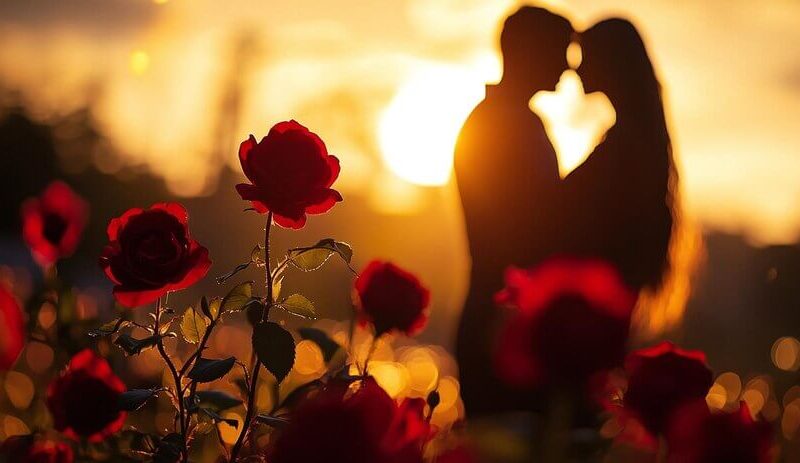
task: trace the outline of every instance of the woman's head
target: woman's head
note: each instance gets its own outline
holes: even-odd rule
[[[605,93],[618,111],[620,105],[630,105],[653,104],[653,98],[660,100],[660,88],[646,49],[641,37],[635,27],[627,19],[611,18],[598,23],[581,34],[580,40],[583,58],[577,70],[587,93],[600,91]]]

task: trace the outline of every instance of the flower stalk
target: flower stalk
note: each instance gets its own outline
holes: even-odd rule
[[[255,359],[252,370],[248,392],[246,414],[238,437],[231,452],[230,462],[236,462],[242,446],[247,435],[254,415],[256,406],[255,401],[261,364],[255,353],[253,357]],[[274,302],[273,297],[273,276],[271,270],[270,243],[270,236],[273,219],[273,215],[271,211],[267,213],[265,229],[264,247],[266,299],[259,323],[263,323],[268,319],[270,309]]]
[[[180,435],[184,444],[181,450],[181,461],[184,462],[188,461],[188,454],[186,447],[187,420],[183,395],[183,389],[181,383],[181,375],[177,370],[174,363],[167,353],[164,346],[160,328],[160,320],[162,308],[162,298],[159,296],[156,305],[154,328],[154,335],[157,339],[156,343],[158,351],[171,372],[175,386],[175,398],[178,403],[178,408],[180,427]]]

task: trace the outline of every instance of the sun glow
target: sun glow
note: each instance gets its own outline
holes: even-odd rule
[[[431,186],[444,185],[448,181],[452,168],[453,150],[460,128],[471,110],[484,96],[484,80],[479,74],[460,67],[439,65],[428,67],[412,75],[406,83],[402,85],[379,120],[379,140],[384,161],[391,171],[402,179],[415,184]]]

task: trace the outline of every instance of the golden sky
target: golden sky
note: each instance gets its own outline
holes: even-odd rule
[[[518,3],[511,0],[295,0],[286,2],[245,0],[77,0],[15,0],[0,3],[0,83],[21,90],[35,114],[44,118],[91,102],[102,129],[124,154],[124,159],[96,159],[110,173],[125,165],[145,165],[167,178],[171,189],[185,195],[199,194],[212,188],[219,163],[236,164],[235,144],[249,133],[263,135],[275,121],[293,117],[318,132],[343,162],[341,189],[350,194],[393,199],[374,201],[374,207],[386,215],[413,211],[420,197],[452,202],[453,195],[423,195],[413,183],[448,185],[452,141],[462,120],[482,95],[484,83],[498,80],[500,63],[496,48],[499,21]],[[606,15],[627,15],[641,28],[664,85],[687,206],[692,216],[710,227],[744,231],[757,242],[787,242],[797,240],[800,223],[800,5],[796,0],[754,2],[742,0],[677,1],[562,0],[545,2],[573,18],[579,29]],[[591,128],[609,119],[601,97],[583,105],[576,81],[565,80],[560,93],[543,106],[555,127],[553,135],[565,165],[574,164],[593,137]],[[235,116],[219,117],[231,85],[241,92]],[[219,127],[229,127],[232,134],[220,141]]]

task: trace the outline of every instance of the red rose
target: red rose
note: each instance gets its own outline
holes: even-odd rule
[[[336,190],[330,188],[338,176],[340,170],[339,161],[336,157],[328,154],[325,144],[317,135],[295,121],[277,123],[259,143],[252,135],[239,146],[239,157],[244,173],[252,184],[238,184],[236,188],[242,199],[251,201],[254,208],[261,213],[272,211],[276,223],[284,227],[296,229],[302,228],[306,221],[306,214],[320,214],[329,210],[343,198]]]
[[[423,447],[430,434],[430,427],[423,417],[424,400],[420,399],[408,399],[398,406],[370,377],[359,384],[354,392],[345,385],[334,385],[303,402],[293,414],[287,427],[281,431],[269,452],[269,462],[277,463],[421,463],[423,459]]]
[[[59,259],[70,255],[75,251],[87,221],[88,207],[86,203],[63,182],[55,181],[46,188],[39,198],[30,198],[24,202],[21,208],[22,226],[23,237],[30,248],[37,262],[43,266],[51,265]]]
[[[704,400],[699,400],[681,407],[676,413],[667,433],[668,456],[667,461],[671,463],[767,463],[773,461],[771,448],[773,439],[771,425],[766,422],[753,420],[745,403],[741,403],[739,411],[729,412],[710,412]]]
[[[630,414],[641,422],[647,430],[656,435],[664,432],[671,416],[681,405],[705,398],[713,382],[712,373],[707,366],[704,352],[683,350],[668,342],[664,342],[653,347],[639,350],[630,354],[625,361],[625,369],[628,376],[628,386],[623,399],[624,412]]]
[[[14,297],[7,291],[0,286],[0,371],[7,370],[14,364],[23,348],[25,333],[23,314]]]
[[[511,384],[520,387],[537,387],[553,383],[570,384],[582,387],[595,375],[621,365],[624,358],[629,331],[630,317],[636,300],[612,267],[599,261],[588,261],[555,259],[529,270],[511,268],[506,271],[506,288],[496,295],[497,304],[514,306],[516,312],[510,317],[501,333],[496,352],[495,365],[501,377]]]
[[[24,436],[12,436],[5,440],[0,447],[0,462],[17,463],[72,463],[74,460],[74,455],[71,447],[62,442],[46,441],[35,442],[33,436],[28,435]]]
[[[181,204],[174,203],[154,204],[149,210],[134,208],[127,211],[121,216],[110,221],[107,231],[110,242],[103,250],[99,263],[109,278],[115,283],[113,294],[123,306],[132,307],[148,304],[169,292],[184,289],[194,284],[206,275],[211,264],[207,249],[190,237],[188,226],[188,214]]]
[[[355,303],[361,324],[372,323],[378,336],[394,329],[410,335],[417,333],[423,328],[427,320],[426,310],[430,301],[430,295],[428,289],[423,286],[417,277],[389,262],[377,261],[371,261],[355,281]]]
[[[474,454],[463,445],[449,450],[437,456],[434,463],[477,463],[478,461]]]
[[[118,408],[119,395],[126,390],[125,385],[112,371],[108,363],[89,349],[85,349],[72,357],[66,369],[48,387],[46,400],[48,408],[53,417],[55,429],[74,439],[85,438],[92,442],[98,442],[121,429],[127,414]]]

